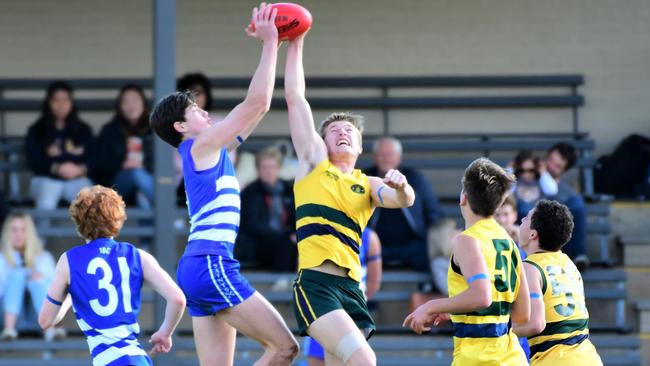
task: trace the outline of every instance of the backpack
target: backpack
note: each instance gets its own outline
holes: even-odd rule
[[[634,197],[644,190],[644,186],[648,186],[648,176],[650,165],[650,139],[643,136],[634,134],[627,137],[621,141],[612,154],[603,156],[598,159],[594,171],[594,179],[596,192],[610,194],[612,194],[619,198],[624,197]]]

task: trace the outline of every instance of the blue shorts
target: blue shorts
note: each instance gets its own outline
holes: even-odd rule
[[[304,355],[308,357],[312,357],[317,359],[324,360],[324,350],[322,346],[313,338],[306,336],[303,345]]]
[[[177,281],[186,297],[188,311],[191,316],[211,316],[224,309],[232,307],[242,302],[251,296],[256,291],[240,273],[240,264],[236,259],[226,256],[208,255],[184,256],[180,259],[177,271]]]

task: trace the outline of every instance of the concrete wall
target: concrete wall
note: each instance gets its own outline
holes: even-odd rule
[[[579,73],[585,74],[587,104],[582,110],[583,127],[597,139],[600,153],[608,151],[624,136],[633,132],[650,134],[650,21],[650,2],[646,0],[556,0],[540,1],[500,0],[484,1],[364,0],[354,1],[334,0],[324,1],[310,0],[302,2],[312,11],[315,21],[306,46],[305,67],[308,75],[424,75]],[[0,77],[42,77],[151,76],[151,2],[118,0],[110,1],[69,0],[64,2],[44,0],[16,1],[2,0],[0,4]],[[243,34],[254,1],[179,0],[178,5],[178,73],[199,69],[212,76],[242,76],[251,74],[257,62],[259,46]],[[567,114],[557,110],[549,113],[523,112],[504,118],[505,112],[397,111],[393,116],[404,122],[395,125],[396,131],[541,130],[569,127]],[[33,114],[12,114],[7,117],[9,132],[22,133]],[[272,114],[261,133],[286,132],[284,114]],[[98,127],[108,116],[85,114],[86,119]]]

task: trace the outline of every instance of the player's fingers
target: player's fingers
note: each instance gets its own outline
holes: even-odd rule
[[[258,21],[257,20],[258,8],[256,7],[254,7],[252,11],[251,21],[252,20],[254,22]]]
[[[405,327],[409,326],[412,316],[412,314],[409,314],[405,319],[402,325],[404,327]]]
[[[424,326],[420,329],[423,329],[421,330],[427,332],[431,331],[431,327],[425,326]]]
[[[278,12],[277,8],[273,8],[270,15],[269,21],[274,24],[277,16],[277,12]]]

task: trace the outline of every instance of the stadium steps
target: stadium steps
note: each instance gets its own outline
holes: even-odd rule
[[[418,336],[414,335],[392,336],[379,335],[372,338],[370,342],[378,357],[378,365],[394,366],[441,365],[450,365],[454,343],[450,336],[430,335]],[[46,342],[42,340],[28,339],[0,343],[0,366],[39,366],[45,363],[72,366],[88,364],[89,357],[85,340],[82,336],[56,342]],[[613,335],[597,334],[590,337],[599,351],[605,365],[620,366],[634,366],[642,364],[638,351],[640,344],[638,336],[628,335]],[[250,365],[261,355],[262,349],[259,344],[249,338],[239,337],[237,341],[236,360],[235,365]],[[191,366],[198,364],[194,351],[194,343],[192,337],[180,337],[175,339],[174,344],[178,365]],[[143,345],[145,340],[141,339]]]

